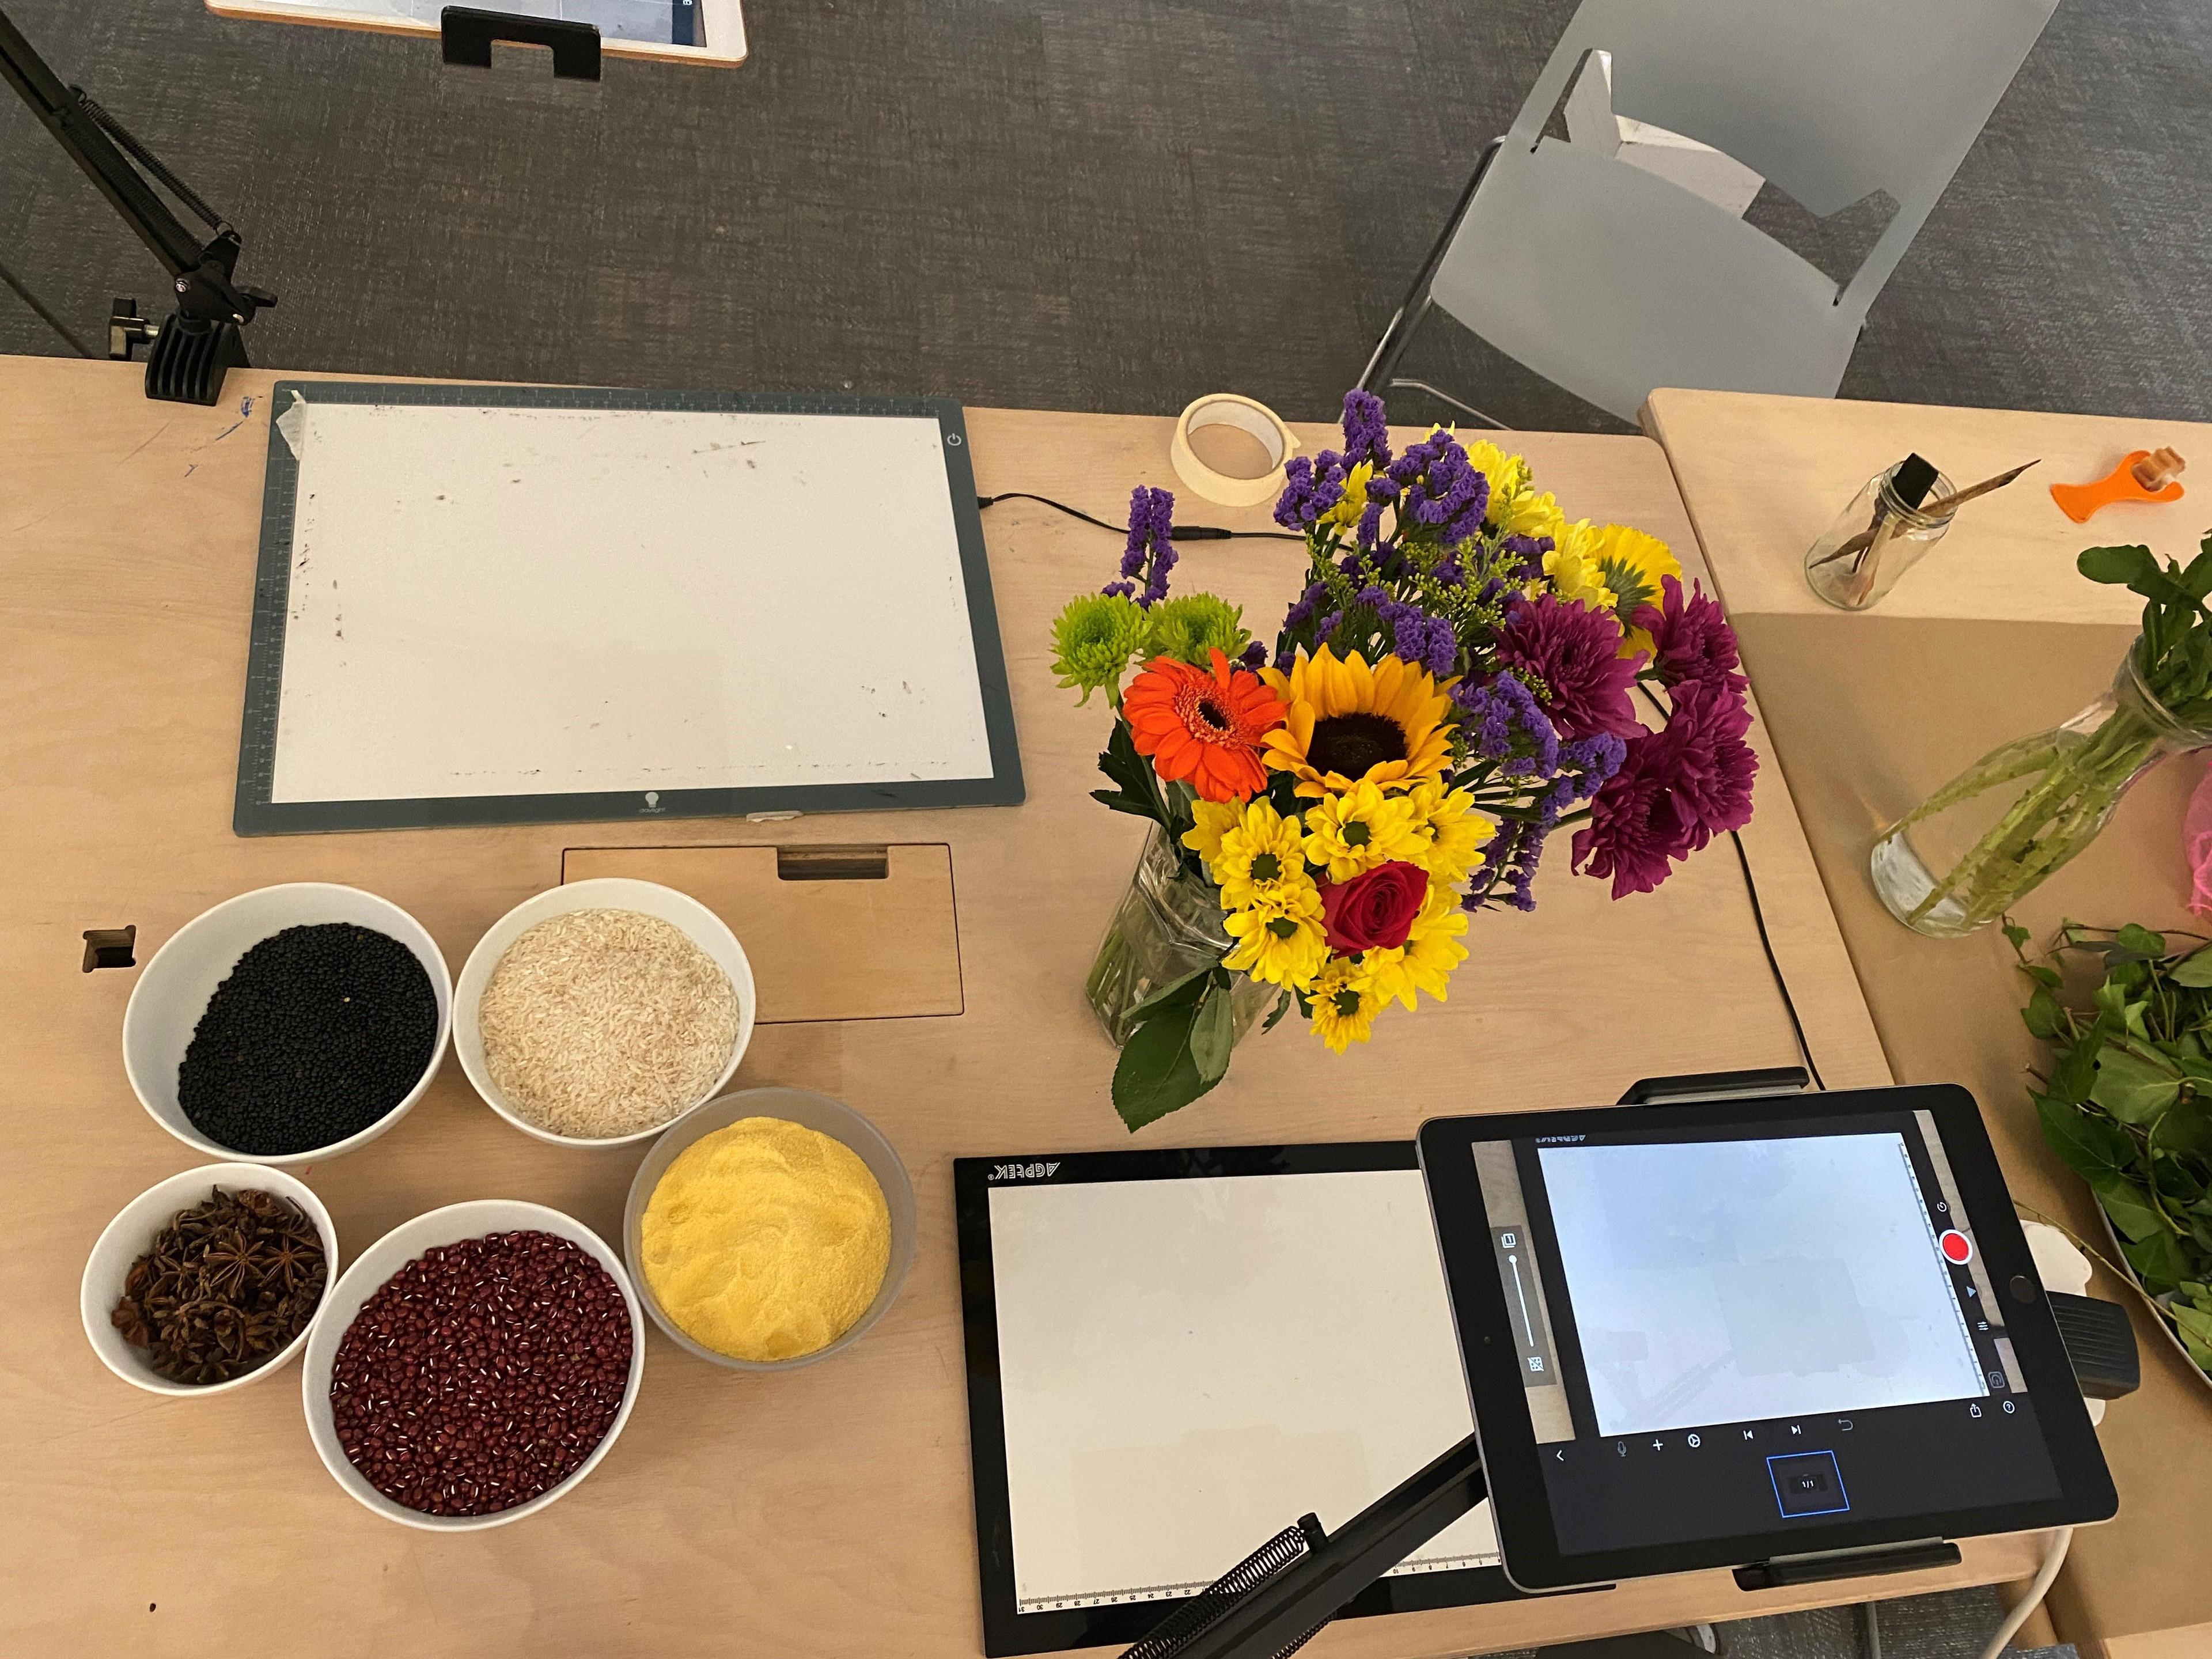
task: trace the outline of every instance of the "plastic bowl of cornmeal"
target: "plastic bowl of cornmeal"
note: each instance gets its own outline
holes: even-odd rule
[[[771,1086],[727,1094],[688,1112],[655,1141],[630,1186],[624,1222],[625,1256],[646,1310],[670,1339],[698,1357],[733,1370],[774,1372],[817,1362],[857,1341],[894,1303],[915,1255],[916,1221],[913,1186],[900,1157],[873,1124],[842,1102],[804,1090]]]

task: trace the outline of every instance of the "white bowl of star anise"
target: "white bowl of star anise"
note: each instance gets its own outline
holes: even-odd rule
[[[112,1373],[137,1387],[161,1395],[203,1395],[242,1388],[282,1370],[301,1352],[316,1321],[339,1257],[331,1217],[313,1190],[295,1176],[264,1164],[224,1163],[201,1166],[157,1183],[122,1209],[94,1244],[81,1286],[81,1316],[93,1350]]]

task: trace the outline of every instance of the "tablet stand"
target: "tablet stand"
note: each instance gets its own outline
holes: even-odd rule
[[[1311,1639],[1352,1598],[1483,1499],[1487,1490],[1476,1439],[1472,1435],[1329,1535],[1312,1515],[1278,1536],[1126,1651],[1125,1659],[1282,1659]],[[1860,1549],[1778,1556],[1735,1569],[1735,1582],[1745,1591],[1956,1565],[1962,1558],[1955,1543],[1932,1539]],[[1801,1091],[1809,1080],[1804,1068],[1790,1067],[1639,1079],[1622,1096],[1621,1103],[1662,1106]]]

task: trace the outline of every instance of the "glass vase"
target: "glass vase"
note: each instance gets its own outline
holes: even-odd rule
[[[1822,601],[1844,611],[1864,611],[1880,601],[1909,568],[1942,538],[1952,520],[1952,512],[1929,513],[1926,507],[1953,494],[1952,480],[1939,472],[1921,506],[1908,506],[1894,488],[1896,465],[1872,477],[1806,553],[1804,565],[1808,585]]]
[[[1220,961],[1235,945],[1224,930],[1218,887],[1188,869],[1164,829],[1155,823],[1092,965],[1085,984],[1086,997],[1109,1039],[1119,1048],[1134,1030],[1133,1010],[1160,988]],[[1231,985],[1232,1042],[1240,1042],[1282,994],[1279,988],[1237,973]]]
[[[2179,721],[2148,688],[2136,666],[2140,639],[2121,664],[2111,690],[2061,726],[2001,745],[1934,793],[1890,828],[1875,844],[1870,860],[1873,884],[1887,909],[1907,927],[1935,937],[1960,937],[1994,921],[2094,840],[2133,781],[2168,756],[2212,746],[2212,732]]]

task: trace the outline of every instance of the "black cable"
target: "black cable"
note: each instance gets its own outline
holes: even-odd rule
[[[1233,530],[1217,526],[1176,525],[1170,531],[1171,538],[1177,541],[1242,538],[1267,538],[1304,542],[1304,535],[1279,531]],[[1030,492],[1015,490],[978,498],[979,511],[1013,498],[1034,501],[1117,535],[1126,534],[1126,526],[1115,525],[1066,504]]]
[[[1735,851],[1764,957],[1782,1000],[1796,1041],[1815,1088],[1825,1091],[1825,1085],[1771,941],[1747,854],[1739,831],[1726,831]],[[1671,718],[1669,711],[1649,689],[1638,682],[1634,687],[1662,718]]]
[[[4,264],[0,264],[0,279],[42,320],[82,356],[91,359],[94,355],[71,331]]]

